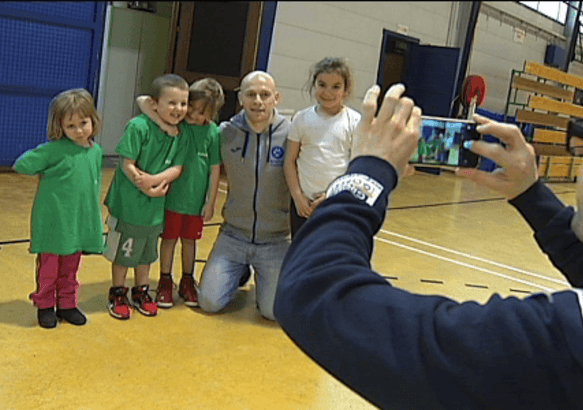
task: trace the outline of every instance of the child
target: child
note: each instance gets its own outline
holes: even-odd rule
[[[182,276],[178,288],[178,293],[188,307],[198,307],[194,275],[194,269],[196,250],[196,240],[201,239],[204,222],[209,222],[213,217],[220,176],[220,164],[219,127],[212,121],[218,119],[218,114],[224,103],[224,94],[220,83],[210,77],[195,82],[190,87],[188,112],[184,121],[189,125],[184,127],[185,131],[183,135],[187,159],[180,178],[173,182],[166,198],[165,224],[160,247],[160,276],[156,299],[158,307],[169,308],[173,306],[173,290],[172,267],[177,238],[181,239]],[[140,108],[170,134],[176,131],[166,126],[150,108],[147,96],[137,97]]]
[[[91,254],[103,253],[102,220],[100,199],[102,178],[102,148],[93,141],[101,126],[101,119],[95,110],[93,98],[85,89],[72,89],[58,94],[50,103],[47,129],[49,142],[26,152],[17,159],[13,167],[16,172],[29,175],[39,175],[39,183],[32,210],[30,253],[37,253],[36,266],[37,290],[29,296],[37,309],[38,324],[44,328],[55,328],[59,318],[75,325],[84,325],[87,319],[78,308],[78,284],[77,275],[82,253]]]
[[[143,114],[129,121],[116,150],[121,157],[105,201],[110,213],[108,220],[110,229],[107,238],[105,257],[112,262],[112,286],[109,291],[108,306],[109,312],[112,317],[123,320],[131,317],[132,308],[127,297],[128,288],[124,286],[128,268],[133,266],[135,274],[135,285],[132,289],[132,305],[145,316],[156,316],[157,308],[149,294],[149,274],[150,266],[157,258],[157,239],[164,226],[164,210],[165,196],[170,183],[180,175],[185,159],[185,151],[180,138],[172,137],[162,132],[157,125]],[[188,101],[188,85],[182,77],[174,74],[166,74],[154,80],[151,92],[153,103],[153,108],[163,122],[172,126],[178,125],[186,116]]]
[[[318,205],[324,198],[324,193],[329,184],[337,177],[345,173],[351,158],[351,150],[353,134],[361,116],[357,111],[345,106],[345,102],[352,92],[353,84],[353,75],[345,59],[339,58],[324,58],[312,67],[307,85],[310,93],[313,91],[318,104],[299,111],[293,119],[288,137],[287,150],[284,166],[285,175],[292,197],[290,209],[290,217],[292,238]]]

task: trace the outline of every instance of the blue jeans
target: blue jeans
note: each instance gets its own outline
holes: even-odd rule
[[[201,307],[204,311],[214,313],[221,311],[232,301],[236,294],[240,279],[246,271],[248,264],[252,266],[255,272],[257,306],[261,315],[271,320],[275,320],[273,313],[273,306],[282,262],[290,244],[289,239],[266,244],[255,244],[232,237],[221,232],[216,240],[205,266],[198,289],[198,300]]]

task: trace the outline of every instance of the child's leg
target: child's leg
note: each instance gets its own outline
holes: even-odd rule
[[[172,270],[175,247],[176,247],[177,239],[166,239],[163,237],[160,244],[160,274],[171,274]]]
[[[181,252],[182,260],[182,267],[183,275],[186,274],[192,275],[194,273],[194,269],[196,252],[196,241],[193,239],[189,239],[181,238],[181,244],[182,248]]]
[[[79,252],[71,255],[59,256],[59,270],[56,284],[58,308],[63,309],[70,309],[78,307],[78,293],[79,283],[77,279],[77,275],[81,260],[81,252]]]
[[[36,262],[36,274],[37,290],[29,296],[30,298],[39,309],[53,308],[56,304],[56,284],[58,275],[59,263],[59,256],[51,254],[42,253],[37,255]]]
[[[139,265],[134,268],[135,276],[135,286],[142,286],[146,285],[149,286],[149,279],[150,265]]]
[[[124,287],[125,285],[126,277],[128,269],[128,267],[116,264],[117,263],[112,263],[112,286],[115,287]]]

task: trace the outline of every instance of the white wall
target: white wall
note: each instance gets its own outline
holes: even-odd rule
[[[115,155],[115,148],[124,131],[127,122],[139,112],[134,102],[137,95],[148,93],[152,81],[158,76],[164,74],[167,53],[169,49],[170,31],[170,13],[168,7],[169,3],[157,2],[157,13],[152,13],[120,7],[110,7],[110,26],[105,28],[108,32],[108,42],[105,46],[104,53],[104,72],[100,86],[100,97],[102,104],[103,127],[99,140],[105,155]]]
[[[268,70],[274,76],[284,96],[280,108],[298,110],[314,103],[301,89],[308,79],[309,66],[327,56],[344,56],[351,62],[356,75],[355,96],[349,104],[358,109],[366,89],[376,81],[383,29],[396,31],[399,25],[408,26],[408,35],[421,39],[421,43],[439,46],[463,45],[464,38],[456,38],[457,22],[461,2],[279,2]],[[526,59],[543,63],[547,44],[552,43],[564,46],[563,26],[513,1],[501,2],[483,2],[468,65],[468,74],[482,74],[488,83],[488,94],[482,107],[491,111],[502,113],[505,107],[512,69],[521,70]],[[523,45],[514,41],[514,26],[526,28],[527,33]]]

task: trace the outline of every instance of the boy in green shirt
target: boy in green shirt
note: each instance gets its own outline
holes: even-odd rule
[[[173,137],[162,132],[158,126],[145,115],[140,115],[129,121],[116,150],[121,157],[105,201],[110,213],[108,224],[110,228],[107,238],[105,257],[112,262],[112,286],[109,291],[108,308],[111,316],[118,319],[130,319],[132,309],[127,296],[128,288],[124,286],[128,268],[133,266],[135,274],[135,285],[132,289],[132,304],[138,311],[146,316],[155,316],[158,308],[148,293],[150,264],[157,260],[157,242],[164,225],[164,210],[165,196],[171,182],[180,176],[185,159],[185,151],[181,138]],[[151,94],[153,101],[153,108],[162,120],[169,125],[178,125],[186,115],[188,102],[188,85],[182,77],[174,74],[166,74],[153,81]]]
[[[181,136],[184,140],[184,148],[189,159],[185,165],[179,178],[173,182],[166,197],[164,230],[161,235],[160,254],[160,279],[158,285],[156,301],[159,307],[168,308],[173,307],[173,289],[172,268],[175,248],[179,237],[181,241],[182,276],[178,288],[178,293],[188,307],[198,307],[194,269],[196,250],[196,240],[201,239],[204,224],[213,218],[220,176],[220,130],[213,120],[218,118],[218,114],[224,103],[224,95],[222,87],[219,82],[211,78],[204,78],[193,83],[190,87],[188,112],[185,118],[186,125],[181,129]],[[175,135],[178,130],[174,127],[170,127],[151,109],[152,98],[142,95],[137,100],[140,109],[145,113],[170,135]]]

